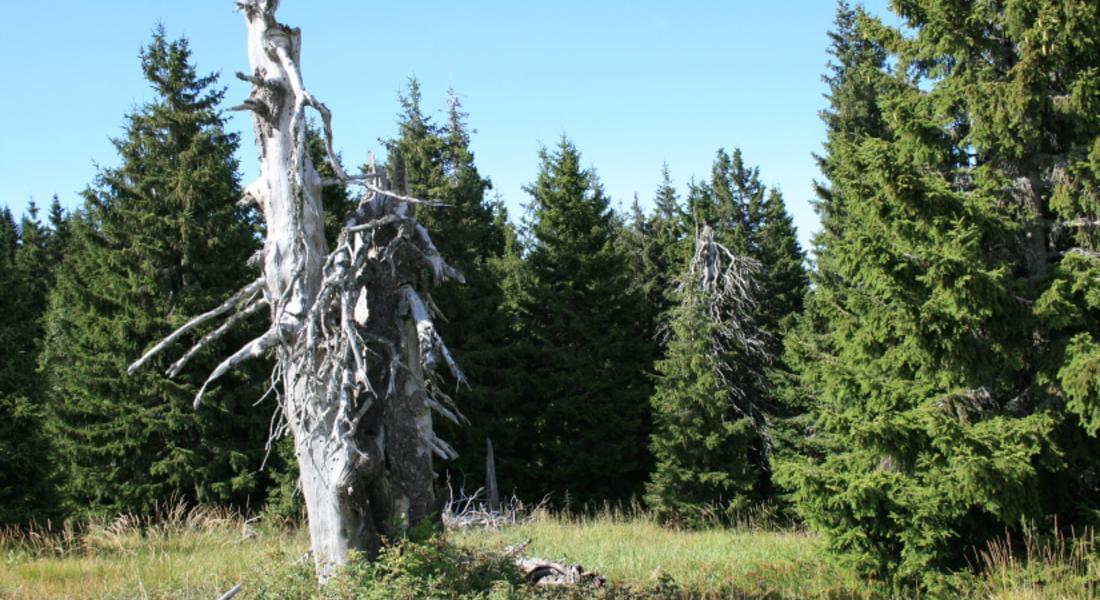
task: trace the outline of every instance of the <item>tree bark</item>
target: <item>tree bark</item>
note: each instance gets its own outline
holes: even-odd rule
[[[259,179],[247,187],[243,201],[255,204],[266,219],[266,238],[260,262],[263,276],[217,308],[193,320],[154,347],[130,367],[132,371],[192,329],[235,310],[221,326],[204,336],[170,370],[176,374],[196,351],[263,306],[269,309],[271,328],[224,361],[212,372],[196,397],[196,409],[207,387],[242,361],[274,352],[277,358],[274,381],[285,426],[293,436],[318,578],[324,583],[354,550],[375,557],[384,538],[441,515],[432,462],[433,455],[454,458],[454,450],[434,436],[432,410],[456,420],[457,411],[440,388],[436,369],[442,362],[461,383],[463,376],[434,328],[430,289],[444,279],[462,280],[462,275],[442,260],[426,229],[415,221],[415,204],[429,204],[392,191],[375,168],[356,178],[346,175],[333,153],[330,111],[305,89],[299,68],[301,32],[275,21],[278,0],[241,0],[236,3],[246,19],[251,73],[237,75],[252,84],[250,96],[238,109],[252,111],[261,166]],[[324,234],[321,189],[326,184],[363,186],[365,192],[357,208],[345,217],[345,226],[329,251]],[[306,139],[305,108],[314,108],[322,118],[327,156],[338,178],[323,182],[312,163]]]
[[[485,476],[487,495],[490,511],[495,512],[500,510],[500,499],[495,467],[495,458],[493,446],[490,438],[486,437],[486,471]]]

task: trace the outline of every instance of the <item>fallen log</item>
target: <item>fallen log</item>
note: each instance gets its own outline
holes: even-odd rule
[[[524,575],[528,584],[542,586],[590,586],[597,589],[603,587],[607,580],[598,573],[586,571],[581,565],[554,561],[541,558],[524,556],[522,551],[533,541],[529,539],[521,543],[507,547],[504,551],[505,556],[514,557],[515,563]]]
[[[242,588],[242,584],[238,583],[229,590],[224,594],[220,596],[218,600],[229,600],[233,598],[240,592]]]
[[[557,562],[535,557],[524,557],[516,560],[516,564],[524,574],[528,583],[541,586],[569,586],[578,585],[591,586],[598,589],[604,585],[605,579],[598,573],[585,571],[582,565]]]

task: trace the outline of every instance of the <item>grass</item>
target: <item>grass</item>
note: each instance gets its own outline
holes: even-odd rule
[[[624,582],[647,587],[661,586],[662,581],[675,581],[681,591],[695,594],[720,593],[724,596],[733,593],[755,597],[826,598],[845,597],[872,597],[867,583],[826,558],[822,541],[814,535],[796,530],[770,531],[753,528],[730,530],[677,531],[664,528],[644,515],[627,516],[605,513],[592,517],[569,519],[544,513],[531,522],[496,531],[475,531],[453,534],[456,543],[472,547],[501,549],[531,538],[527,552],[544,558],[561,559],[598,571],[612,582]]]
[[[262,563],[271,548],[308,547],[308,539],[303,533],[269,528],[258,529],[238,515],[208,508],[186,509],[178,504],[150,518],[123,516],[108,522],[92,521],[77,532],[70,528],[48,533],[38,530],[0,532],[0,550],[4,562],[0,570],[0,598],[217,598],[241,579],[242,574]]]
[[[1100,560],[1097,556],[1095,532],[1091,530],[1079,535],[1071,531],[1069,538],[1063,535],[1043,536],[1032,530],[1026,530],[1022,540],[1014,540],[1009,534],[988,544],[987,548],[977,553],[976,561],[980,575],[961,573],[957,578],[962,581],[961,586],[974,591],[974,595],[1009,600],[1035,600],[1047,598],[1097,598],[1100,594]]]
[[[392,562],[378,569],[357,569],[350,585],[333,597],[420,598],[433,571],[454,579],[455,569],[475,569],[468,556],[491,557],[494,551],[531,538],[527,554],[577,563],[603,574],[612,584],[610,597],[682,598],[868,598],[912,596],[863,579],[828,558],[821,538],[801,530],[752,527],[750,523],[731,529],[680,531],[663,528],[643,513],[622,514],[606,511],[596,516],[571,518],[540,512],[531,520],[495,530],[454,531],[447,535],[453,546],[435,542],[391,553]],[[236,583],[245,582],[240,598],[310,597],[316,595],[308,565],[297,561],[309,547],[305,530],[280,528],[224,511],[174,506],[146,519],[130,516],[51,531],[0,531],[0,598],[217,598]],[[1027,600],[1043,598],[1096,598],[1100,569],[1092,533],[1071,538],[1028,534],[1020,541],[1007,537],[974,554],[975,572],[952,576],[957,596]],[[532,595],[513,582],[506,597],[517,598]],[[434,582],[437,597],[451,597],[445,584]],[[482,573],[502,573],[484,558]]]

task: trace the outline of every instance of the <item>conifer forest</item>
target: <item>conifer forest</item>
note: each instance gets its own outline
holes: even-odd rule
[[[339,154],[340,114],[328,108],[300,58],[312,51],[293,23],[280,23],[278,0],[225,1],[248,44],[250,96],[230,98],[218,65],[196,64],[190,41],[157,24],[133,63],[147,83],[146,103],[117,107],[122,129],[79,199],[55,197],[47,207],[8,198],[0,216],[0,544],[6,555],[0,597],[483,598],[1094,597],[1100,594],[1100,552],[1092,533],[1100,521],[1100,4],[1092,0],[893,0],[889,19],[839,0],[821,73],[827,89],[813,205],[821,225],[803,247],[786,196],[733,138],[690,178],[658,166],[660,184],[644,198],[611,198],[581,146],[564,134],[532,153],[522,212],[507,204],[477,161],[478,138],[458,92],[428,98],[410,76],[389,110],[398,115],[375,157]],[[110,550],[128,526],[140,540],[200,535],[180,512],[230,523],[230,542],[262,546],[163,587],[143,578],[141,588],[79,573],[73,588],[43,588],[49,563],[105,555],[136,572],[142,551]],[[671,558],[679,539],[729,565],[785,535],[789,547],[743,573],[694,578],[703,558]],[[231,110],[247,114],[257,139],[259,179],[245,182],[241,162],[258,160],[226,124]],[[614,549],[584,549],[617,537]]]

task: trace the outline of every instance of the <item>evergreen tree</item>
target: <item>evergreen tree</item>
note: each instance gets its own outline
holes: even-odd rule
[[[830,106],[819,114],[828,129],[824,155],[815,157],[826,181],[814,183],[818,199],[814,206],[821,220],[821,229],[813,238],[814,251],[819,256],[830,254],[830,249],[849,228],[844,207],[847,200],[844,188],[829,185],[835,170],[839,170],[845,152],[852,144],[869,135],[882,135],[884,124],[878,101],[879,92],[887,87],[881,72],[886,63],[886,52],[882,44],[863,33],[867,16],[861,7],[854,9],[844,0],[838,0],[835,29],[829,32],[831,60],[823,80],[829,87]],[[821,459],[831,451],[829,438],[818,433],[815,386],[820,382],[807,376],[818,361],[836,355],[832,336],[828,335],[829,316],[839,309],[825,293],[835,275],[819,267],[811,275],[815,288],[806,294],[804,310],[791,326],[790,335],[784,339],[782,363],[787,369],[776,369],[771,373],[782,417],[776,421],[776,448],[780,471],[785,458],[796,457]]]
[[[688,227],[714,232],[715,245],[759,266],[745,280],[767,303],[749,298],[726,316],[727,323],[741,323],[740,330],[750,330],[760,346],[744,347],[716,338],[717,331],[690,331],[696,325],[698,305],[715,301],[685,283],[699,258],[682,240],[669,254],[684,257],[676,266],[682,288],[667,322],[672,341],[658,367],[657,394],[652,398],[655,422],[651,446],[659,464],[650,482],[648,501],[669,519],[698,520],[698,516],[718,512],[728,518],[752,503],[771,500],[770,458],[773,422],[781,416],[768,379],[786,377],[782,362],[774,361],[784,330],[801,308],[806,286],[802,252],[781,194],[763,185],[758,168],[747,165],[739,149],[731,154],[718,150],[708,183],[690,185],[687,200],[693,222],[691,227],[682,216],[678,230]]]
[[[761,394],[765,384],[760,365],[766,359],[767,341],[754,316],[759,294],[760,266],[755,260],[736,255],[716,240],[713,228],[705,224],[697,237],[695,253],[679,277],[675,306],[670,313],[668,349],[657,365],[657,386],[652,398],[654,425],[650,444],[657,464],[647,486],[646,501],[662,519],[697,525],[706,524],[717,518],[727,522],[762,497],[768,438]]]
[[[14,261],[15,252],[19,244],[19,234],[17,225],[13,213],[6,205],[0,213],[0,249],[5,255],[9,261]]]
[[[624,222],[616,223],[618,248],[626,258],[631,274],[631,284],[634,291],[646,300],[646,307],[652,310],[661,295],[657,283],[656,247],[653,242],[652,221],[645,215],[636,194]]]
[[[735,149],[731,156],[723,149],[718,149],[712,168],[710,180],[706,185],[698,186],[689,197],[689,207],[696,222],[710,224],[715,230],[721,243],[736,253],[746,255],[756,252],[756,239],[762,218],[761,210],[767,190],[759,176],[759,169],[747,166],[739,149]]]
[[[644,215],[636,196],[630,208],[630,218],[620,237],[620,248],[627,258],[638,293],[645,299],[647,329],[657,338],[658,323],[662,317],[672,306],[672,291],[677,273],[691,250],[690,246],[691,240],[687,234],[690,224],[673,185],[667,165],[662,165],[662,178],[654,197],[654,209],[652,215]]]
[[[667,299],[674,285],[676,268],[685,263],[691,253],[692,232],[692,221],[681,201],[672,181],[671,174],[666,163],[662,166],[661,179],[655,194],[651,228],[654,241],[653,245],[657,248],[654,271],[659,278],[653,287],[663,290]],[[670,306],[666,298],[665,309]]]
[[[772,355],[780,353],[784,333],[802,311],[804,298],[809,286],[809,281],[804,262],[805,258],[791,217],[787,210],[781,193],[774,189],[769,191],[761,207],[761,221],[757,236],[756,255],[764,267],[763,282],[764,296],[769,300],[760,307],[760,326],[773,335]]]
[[[419,82],[412,78],[401,100],[403,111],[399,121],[398,137],[388,142],[390,157],[388,169],[391,177],[405,185],[412,196],[445,202],[449,207],[418,209],[417,220],[429,230],[442,255],[464,274],[465,282],[445,282],[432,293],[445,319],[438,328],[467,377],[467,384],[455,390],[436,390],[438,397],[452,396],[462,417],[439,425],[460,456],[448,469],[457,473],[455,484],[470,492],[483,485],[486,438],[492,439],[496,450],[498,479],[507,490],[524,467],[524,438],[515,423],[523,417],[514,411],[517,388],[513,374],[516,368],[510,348],[514,335],[507,317],[502,313],[501,262],[505,247],[505,228],[507,217],[502,203],[486,197],[492,183],[478,172],[470,146],[470,132],[457,93],[449,91],[445,122],[438,124],[422,112]]]
[[[43,233],[37,225],[35,206],[31,205],[30,217],[24,217],[22,229],[17,231],[11,211],[5,207],[0,216],[0,344],[4,349],[4,360],[0,361],[0,482],[0,525],[22,525],[56,516],[57,503],[52,478],[53,453],[46,430],[41,402],[42,384],[35,370],[38,351],[40,308],[32,298],[40,285],[33,277],[33,271],[27,269],[23,251],[29,245],[33,248]],[[21,238],[21,230],[27,232],[30,238]]]
[[[660,330],[665,313],[673,307],[673,289],[678,271],[690,250],[690,240],[687,235],[690,225],[672,182],[667,165],[662,165],[662,178],[654,197],[654,209],[651,215],[644,214],[636,195],[630,208],[629,219],[620,230],[617,244],[627,260],[634,292],[644,299],[641,327],[652,341],[651,348],[655,360],[662,348]]]
[[[22,270],[30,286],[28,302],[32,309],[40,312],[43,305],[46,293],[50,285],[50,264],[48,260],[48,249],[50,245],[50,233],[42,224],[38,216],[40,211],[33,201],[29,204],[27,213],[20,222],[20,241],[16,255],[17,267]],[[42,336],[33,336],[36,340]]]
[[[643,302],[634,313],[637,319],[635,324],[638,340],[638,360],[646,365],[647,376],[660,353],[658,326],[662,313],[668,309],[668,290],[662,286],[668,273],[661,266],[663,254],[655,234],[655,220],[645,215],[635,195],[627,221],[615,223],[616,249],[625,258],[629,284],[629,293]]]
[[[47,294],[53,283],[53,266],[50,254],[55,245],[53,232],[44,227],[39,218],[39,209],[33,201],[29,205],[27,213],[22,217],[19,228],[19,241],[14,256],[14,265],[22,292],[19,298],[22,306],[20,311],[24,320],[22,346],[31,358],[31,365],[36,364],[43,337],[43,321]],[[33,368],[25,374],[32,383],[27,386],[23,393],[40,406],[43,400],[41,383]]]
[[[884,130],[883,117],[878,105],[878,93],[884,84],[880,73],[886,63],[886,52],[882,44],[862,33],[859,24],[860,19],[866,19],[866,12],[861,8],[852,9],[846,0],[838,0],[835,30],[828,32],[831,43],[829,54],[833,57],[827,67],[830,72],[821,78],[828,85],[830,106],[819,114],[827,128],[827,139],[825,143],[825,155],[815,157],[822,172],[828,180],[816,183],[815,190],[818,196],[816,207],[822,219],[822,232],[815,241],[816,248],[824,248],[833,229],[841,223],[843,198],[831,189],[828,183],[837,152],[843,152],[844,145],[865,135],[879,133]]]
[[[48,219],[50,230],[50,234],[46,248],[48,264],[54,269],[61,263],[65,255],[67,245],[71,237],[69,223],[69,217],[63,209],[56,194],[52,200],[49,210]]]
[[[731,155],[720,149],[717,153],[708,184],[693,186],[688,202],[694,222],[712,225],[722,243],[738,254],[750,257],[761,263],[765,282],[762,286],[770,302],[759,306],[758,323],[778,341],[784,324],[801,310],[803,297],[808,286],[803,253],[797,239],[797,234],[781,193],[777,190],[769,190],[760,178],[759,168],[747,166],[741,150],[735,148]]]
[[[954,4],[918,0],[894,4],[914,34],[907,36],[841,4],[833,52],[840,61],[830,79],[833,108],[824,115],[831,131],[822,165],[830,185],[822,187],[823,232],[815,241],[818,269],[806,317],[788,341],[788,355],[799,371],[793,395],[815,412],[813,447],[803,457],[783,464],[780,478],[792,487],[800,512],[828,534],[830,544],[865,571],[932,583],[941,569],[963,566],[966,551],[1031,519],[1058,513],[1064,523],[1080,523],[1085,505],[1095,506],[1095,486],[1084,483],[1096,460],[1096,440],[1073,419],[1073,381],[1058,377],[1074,371],[1075,345],[1095,329],[1095,313],[1079,280],[1062,274],[1093,265],[1083,229],[1068,225],[1094,208],[1086,203],[1092,170],[1087,160],[1061,168],[1088,155],[1099,131],[1094,90],[1100,11],[1089,3],[1025,2]],[[887,69],[885,47],[896,52],[897,68]],[[1074,198],[1068,215],[1058,198]],[[1065,219],[1051,228],[1051,213]]]
[[[85,192],[85,209],[70,221],[71,239],[50,300],[44,366],[50,378],[51,405],[59,423],[66,492],[73,507],[94,512],[145,511],[173,498],[214,503],[258,504],[262,483],[257,472],[267,434],[267,417],[251,405],[262,395],[262,369],[239,372],[209,394],[198,412],[190,406],[199,381],[234,344],[243,344],[250,332],[243,331],[209,347],[193,360],[198,364],[174,381],[163,376],[168,362],[159,358],[152,367],[127,376],[126,366],[147,348],[196,314],[210,309],[252,277],[241,269],[256,247],[250,221],[236,203],[241,192],[233,156],[239,140],[224,130],[224,120],[217,107],[225,92],[215,87],[216,76],[197,76],[186,40],[169,41],[161,27],[141,53],[141,67],[155,94],[154,100],[127,116],[124,137],[113,142],[122,160],[119,167],[100,170],[95,187]]]
[[[526,433],[536,447],[528,457],[527,475],[518,488],[526,494],[567,493],[580,502],[624,499],[639,491],[650,464],[645,442],[648,431],[646,364],[639,350],[639,298],[631,292],[625,257],[616,249],[612,217],[608,201],[594,173],[581,167],[579,151],[564,137],[554,151],[542,150],[538,178],[527,188],[532,197],[526,232],[530,243],[522,274],[514,275],[509,291],[522,329],[523,344],[518,346],[526,377],[519,414],[526,415]]]
[[[809,279],[804,262],[805,258],[797,237],[797,232],[780,193],[776,190],[769,190],[762,207],[762,221],[757,237],[757,256],[763,266],[761,277],[762,297],[767,299],[759,303],[757,310],[757,325],[767,333],[767,347],[770,360],[764,367],[767,381],[767,401],[769,414],[767,435],[770,441],[768,464],[762,484],[764,498],[782,511],[790,511],[790,506],[782,490],[775,485],[772,466],[784,456],[806,451],[803,437],[800,433],[807,425],[806,411],[796,402],[792,403],[786,392],[791,386],[793,367],[784,351],[784,344],[787,334],[798,326],[803,313],[805,299],[809,289]]]

